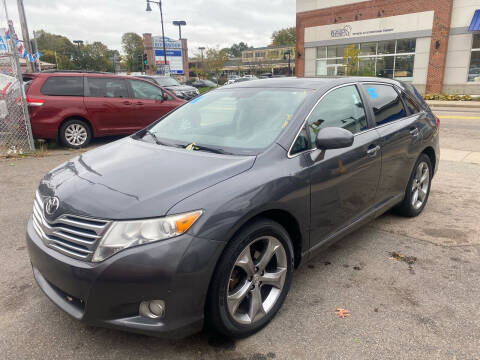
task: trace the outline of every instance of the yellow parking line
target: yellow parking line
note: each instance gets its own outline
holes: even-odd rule
[[[439,115],[438,118],[443,119],[467,119],[480,120],[480,117],[476,116],[469,116],[451,115]]]

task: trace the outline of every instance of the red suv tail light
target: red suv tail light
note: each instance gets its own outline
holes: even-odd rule
[[[44,100],[42,99],[35,99],[27,97],[26,96],[26,101],[28,106],[42,106],[44,104]]]
[[[435,116],[435,120],[437,129],[441,128],[440,127],[440,120],[438,116]]]

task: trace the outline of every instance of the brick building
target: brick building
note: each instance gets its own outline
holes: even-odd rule
[[[372,0],[368,1],[348,0],[296,0],[297,51],[296,62],[296,76],[321,76],[344,75],[353,72],[359,75],[388,77],[411,82],[422,92],[433,93],[441,93],[480,94],[480,9],[480,0]],[[355,66],[346,66],[351,61],[355,61]]]

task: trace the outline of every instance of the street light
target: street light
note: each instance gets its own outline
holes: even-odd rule
[[[205,49],[205,47],[199,47],[199,49],[201,52],[201,62],[203,65],[203,52]]]
[[[288,74],[290,77],[291,73],[290,63],[291,61],[291,52],[290,50],[286,50],[284,53],[284,60],[286,60],[286,56],[288,55]]]
[[[164,70],[165,70],[167,65],[166,48],[164,30],[163,16],[162,7],[162,2],[160,1],[145,0],[147,1],[147,6],[146,10],[147,12],[151,12],[152,10],[150,6],[150,3],[154,3],[158,5],[160,10],[161,19],[162,35],[163,48],[164,58]]]
[[[186,25],[186,21],[182,21],[184,20],[180,21],[173,21],[173,25],[178,26],[179,30],[179,40],[183,39],[182,38],[181,33],[181,26],[185,26]]]
[[[73,43],[77,44],[78,48],[80,48],[80,45],[83,45],[84,41],[82,40],[73,40]]]

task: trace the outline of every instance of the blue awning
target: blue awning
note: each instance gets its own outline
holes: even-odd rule
[[[471,32],[476,31],[480,31],[480,9],[476,9],[474,14],[468,31]]]

